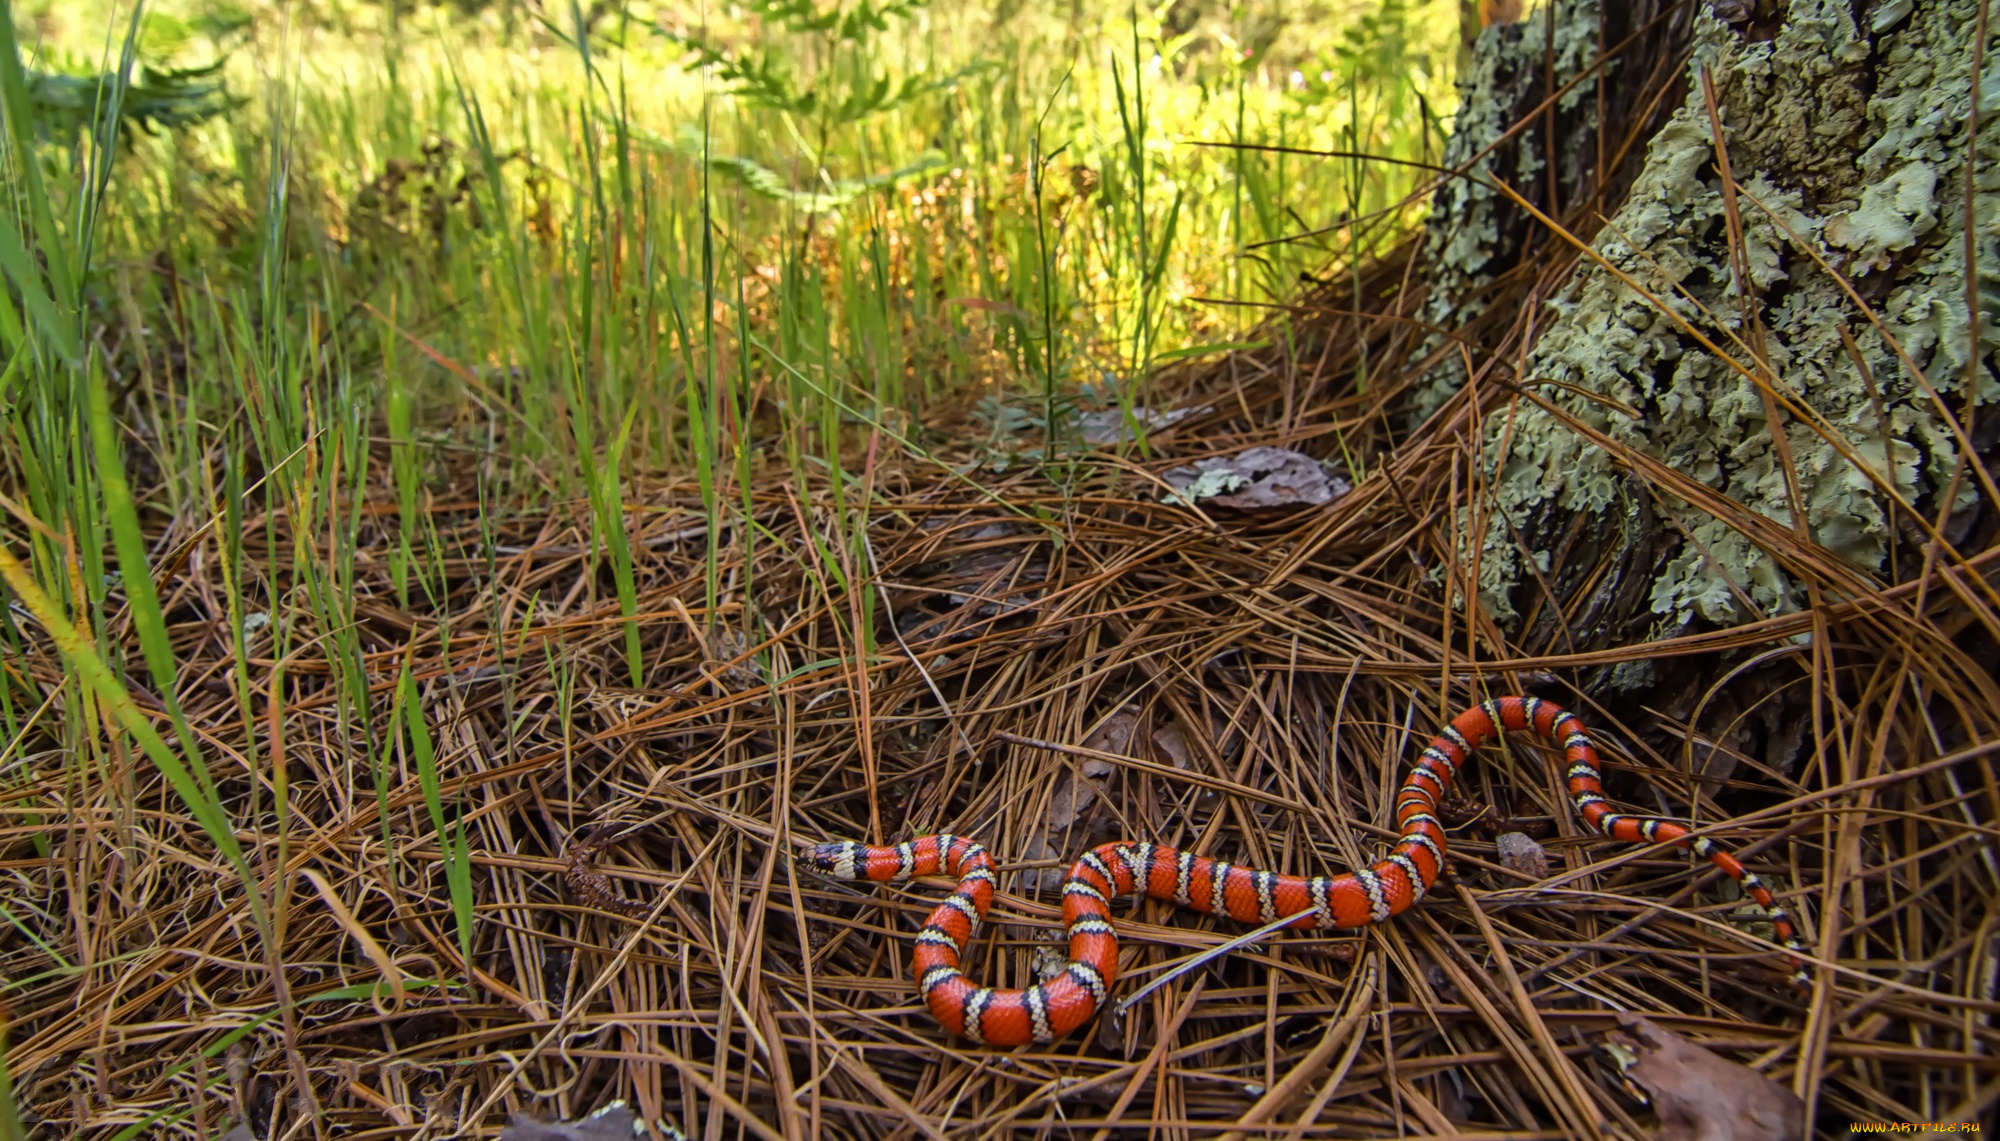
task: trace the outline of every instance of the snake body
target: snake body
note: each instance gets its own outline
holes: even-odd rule
[[[1764,909],[1777,937],[1800,965],[1793,982],[1807,981],[1794,928],[1766,885],[1726,850],[1671,821],[1616,814],[1603,797],[1596,748],[1576,716],[1554,704],[1532,697],[1503,697],[1461,713],[1422,753],[1396,797],[1400,841],[1387,856],[1363,869],[1332,877],[1303,877],[1256,870],[1150,843],[1111,843],[1091,850],[1073,866],[1061,892],[1070,960],[1061,972],[1025,990],[977,987],[959,969],[961,955],[996,894],[994,861],[983,845],[948,833],[881,847],[848,841],[820,844],[800,858],[805,865],[835,879],[886,882],[939,873],[959,878],[958,887],[932,912],[917,935],[912,969],[931,1014],[948,1030],[975,1043],[1003,1046],[1053,1042],[1087,1022],[1103,1004],[1118,972],[1118,941],[1110,916],[1109,899],[1135,891],[1191,909],[1254,924],[1296,915],[1290,929],[1351,928],[1380,924],[1414,906],[1434,884],[1444,865],[1447,836],[1436,812],[1472,751],[1502,731],[1531,732],[1565,750],[1567,792],[1585,822],[1608,837],[1630,843],[1669,843],[1703,857],[1740,883],[1745,893]]]

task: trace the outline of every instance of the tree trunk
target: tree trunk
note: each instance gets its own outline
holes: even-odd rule
[[[1477,42],[1480,34],[1486,27],[1516,21],[1521,18],[1520,0],[1459,0],[1460,24],[1460,40],[1459,69],[1461,73],[1469,73],[1472,69]]]
[[[1558,158],[1548,165],[1531,130],[1473,167],[1590,240],[1552,299],[1507,279],[1556,280],[1546,267],[1576,248],[1497,188],[1472,179],[1440,191],[1428,243],[1430,318],[1458,338],[1432,337],[1416,415],[1464,415],[1468,357],[1476,383],[1520,388],[1477,426],[1485,485],[1459,526],[1484,613],[1535,652],[1585,651],[1776,615],[1916,576],[1926,564],[1988,549],[1999,521],[1991,462],[2000,423],[1993,353],[2000,344],[2000,165],[2000,79],[1988,30],[1974,184],[1967,186],[1979,6],[1975,0],[1709,0],[1670,14],[1649,34],[1686,45],[1656,117],[1622,206],[1598,228],[1563,199],[1596,194],[1590,183],[1623,132],[1645,119],[1646,84],[1633,52],[1602,72],[1609,97],[1588,98],[1595,76],[1556,102]],[[1517,81],[1538,53],[1559,83],[1597,57],[1582,45],[1613,44],[1653,18],[1638,10],[1601,29],[1597,4],[1565,0],[1524,23],[1483,32],[1450,161],[1463,163],[1540,101],[1548,85]],[[1695,682],[1643,664],[1585,679],[1600,694],[1643,689],[1668,709],[1689,703]],[[1800,739],[1769,717],[1768,763],[1788,770]],[[1505,293],[1525,306],[1480,305],[1480,297]],[[1976,279],[1968,286],[1967,246],[1976,250]]]
[[[1597,0],[1568,0],[1540,7],[1525,21],[1517,20],[1518,8],[1471,0],[1460,25],[1472,43],[1461,64],[1461,104],[1443,161],[1465,175],[1445,183],[1435,194],[1426,245],[1427,321],[1451,336],[1432,336],[1420,347],[1426,368],[1413,405],[1413,423],[1427,417],[1464,384],[1467,374],[1455,341],[1494,347],[1502,337],[1494,327],[1511,319],[1506,307],[1485,303],[1514,283],[1536,276],[1566,245],[1533,211],[1558,219],[1569,232],[1588,238],[1630,185],[1645,156],[1644,140],[1665,123],[1681,81],[1674,65],[1686,51],[1690,23],[1685,5],[1674,0],[1635,0],[1603,10]],[[1520,194],[1520,202],[1507,198],[1495,184],[1503,183]]]

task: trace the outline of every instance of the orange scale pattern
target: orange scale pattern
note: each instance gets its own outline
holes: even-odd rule
[[[977,842],[943,833],[884,848],[843,841],[819,845],[801,858],[806,866],[836,879],[886,882],[933,874],[959,877],[959,885],[927,919],[917,936],[913,969],[930,1012],[948,1031],[976,1043],[1006,1046],[1053,1042],[1086,1023],[1102,1005],[1117,975],[1118,943],[1108,901],[1134,892],[1246,923],[1269,923],[1291,916],[1294,929],[1355,928],[1383,922],[1419,903],[1443,869],[1447,836],[1435,813],[1473,750],[1503,731],[1529,732],[1564,748],[1566,788],[1582,819],[1611,839],[1634,843],[1669,843],[1696,853],[1734,878],[1764,911],[1797,965],[1794,984],[1809,983],[1793,926],[1764,883],[1726,851],[1671,821],[1616,814],[1602,796],[1596,749],[1577,717],[1552,703],[1531,697],[1504,697],[1463,712],[1424,750],[1396,797],[1400,840],[1387,856],[1363,869],[1334,877],[1301,877],[1256,870],[1149,843],[1107,843],[1086,854],[1071,869],[1062,894],[1069,959],[1066,968],[1046,982],[1023,989],[978,988],[960,970],[961,955],[991,903],[997,886],[992,856]]]

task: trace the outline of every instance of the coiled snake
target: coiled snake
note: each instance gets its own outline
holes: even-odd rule
[[[1085,1024],[1103,1004],[1117,973],[1118,944],[1108,900],[1134,891],[1202,912],[1263,924],[1296,915],[1291,929],[1350,928],[1379,924],[1413,907],[1434,884],[1444,866],[1446,832],[1435,814],[1470,752],[1503,730],[1531,732],[1565,750],[1567,793],[1585,822],[1608,837],[1630,843],[1669,843],[1705,858],[1740,883],[1745,893],[1761,907],[1798,966],[1793,982],[1808,981],[1793,926],[1764,883],[1724,849],[1675,822],[1617,814],[1603,797],[1596,749],[1576,716],[1535,697],[1502,697],[1463,712],[1423,751],[1396,798],[1400,840],[1387,856],[1363,869],[1333,877],[1301,877],[1251,869],[1150,843],[1112,843],[1091,850],[1073,866],[1061,892],[1070,961],[1045,982],[1023,989],[978,988],[959,970],[960,956],[996,893],[994,862],[984,847],[964,837],[938,834],[883,848],[845,841],[818,845],[800,858],[805,866],[836,879],[885,882],[938,873],[959,877],[958,886],[928,918],[916,937],[913,971],[930,1012],[945,1028],[974,1042],[1002,1046],[1052,1042]]]

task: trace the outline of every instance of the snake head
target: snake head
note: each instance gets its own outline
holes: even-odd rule
[[[835,879],[850,880],[857,878],[858,853],[862,845],[849,841],[821,843],[794,856],[796,864],[809,870]]]

